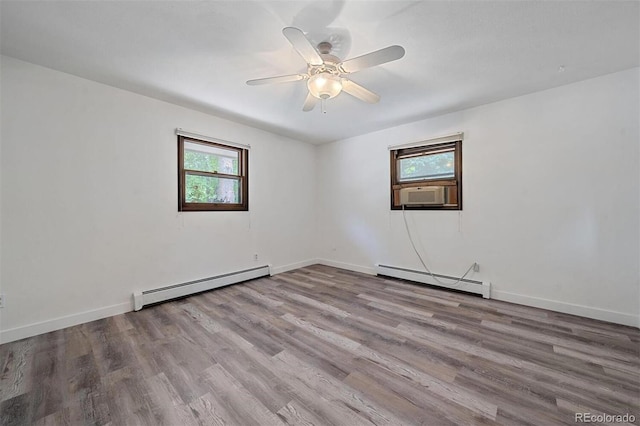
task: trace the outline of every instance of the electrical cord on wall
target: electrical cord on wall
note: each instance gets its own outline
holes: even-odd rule
[[[458,279],[455,283],[451,284],[440,281],[431,271],[427,266],[419,252],[416,247],[410,232],[408,224],[406,217],[405,208],[405,204],[402,204],[402,211],[405,228],[414,251],[418,257],[421,263],[429,275],[438,283],[443,286],[448,287],[454,287],[458,286],[467,275],[474,267],[476,264],[475,262],[469,267],[462,277]]]

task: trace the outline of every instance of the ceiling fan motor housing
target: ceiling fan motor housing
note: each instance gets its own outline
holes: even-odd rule
[[[321,55],[324,54],[328,54],[331,52],[332,48],[333,47],[331,43],[326,41],[322,41],[324,42],[320,42],[317,46],[317,48]]]

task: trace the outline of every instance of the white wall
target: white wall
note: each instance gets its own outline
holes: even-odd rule
[[[318,217],[319,255],[327,263],[371,273],[376,262],[422,270],[409,243],[400,212],[389,210],[389,162],[388,145],[417,141],[460,131],[466,133],[463,145],[463,211],[415,211],[406,213],[423,256],[434,272],[460,276],[475,260],[482,268],[472,278],[491,281],[496,298],[638,326],[640,298],[639,261],[639,100],[638,68],[455,113],[340,141],[320,147],[318,155]]]
[[[7,341],[81,322],[130,310],[132,292],[201,278],[269,262],[277,272],[320,258],[322,262],[372,273],[375,262],[420,269],[405,233],[401,213],[389,210],[388,146],[464,130],[464,212],[408,212],[408,218],[422,252],[435,272],[458,275],[476,260],[482,269],[472,277],[493,282],[494,297],[638,326],[639,304],[640,176],[638,114],[638,69],[631,70],[326,145],[316,147],[187,109],[2,56],[0,73],[1,103],[0,291],[6,295],[6,307],[0,310],[0,341]],[[176,127],[252,145],[250,156],[250,212],[177,212]]]
[[[6,294],[6,307],[0,311],[3,342],[83,321],[130,310],[132,292],[168,285],[268,263],[281,270],[314,257],[315,217],[315,196],[308,188],[315,188],[315,147],[187,109],[3,56],[1,66],[2,152],[1,169],[2,292]],[[250,145],[250,212],[177,212],[177,150],[176,127]],[[259,262],[254,262],[253,253],[259,254]]]

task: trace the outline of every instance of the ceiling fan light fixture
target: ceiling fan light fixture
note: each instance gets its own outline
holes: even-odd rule
[[[322,72],[312,76],[308,81],[307,84],[309,91],[313,96],[319,99],[331,99],[338,95],[342,90],[342,83],[340,77],[337,76],[328,72]]]

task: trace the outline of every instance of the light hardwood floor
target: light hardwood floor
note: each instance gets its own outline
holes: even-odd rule
[[[163,425],[215,424],[246,425],[427,425],[468,424],[539,425],[574,424],[574,412],[619,415],[630,413],[640,419],[640,330],[632,328],[419,286],[404,282],[317,265],[257,280],[0,346],[0,416],[2,425],[60,424]]]

